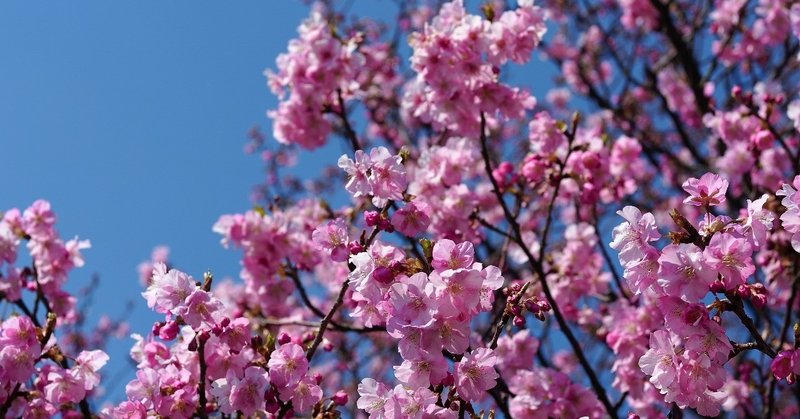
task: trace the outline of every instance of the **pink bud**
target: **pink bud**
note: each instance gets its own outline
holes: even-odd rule
[[[779,353],[771,362],[770,369],[776,379],[780,380],[788,377],[791,373],[793,366],[792,357],[794,351],[784,350]]]
[[[525,301],[525,308],[529,311],[533,313],[537,313],[541,311],[541,309],[537,303],[534,299],[529,299]]]
[[[724,283],[720,280],[715,280],[709,287],[710,290],[715,293],[724,293],[725,291],[725,287]]]
[[[331,399],[335,404],[339,406],[343,406],[347,404],[348,400],[348,394],[342,390],[338,390],[331,398]]]
[[[348,247],[351,254],[357,254],[362,252],[363,250],[363,246],[358,242],[354,240],[349,243]]]
[[[744,298],[748,298],[750,295],[750,291],[746,284],[742,284],[738,286],[737,285],[735,292],[735,294],[739,297]]]
[[[368,226],[373,227],[377,225],[380,221],[380,216],[378,212],[374,211],[366,211],[364,214],[364,218],[366,223]]]
[[[454,377],[452,373],[448,372],[444,379],[442,379],[441,384],[446,387],[448,386],[452,386],[455,382]]]
[[[219,336],[221,335],[223,331],[223,327],[222,327],[218,324],[216,324],[212,326],[211,331],[215,336]]]
[[[542,312],[546,312],[551,310],[551,306],[550,305],[547,301],[541,300],[536,302]]]
[[[390,269],[382,266],[378,266],[372,273],[372,278],[380,283],[387,284],[391,283],[394,279],[394,275]]]
[[[278,337],[277,342],[278,344],[282,345],[287,344],[291,342],[291,337],[288,333],[284,332],[281,332]]]
[[[174,321],[170,321],[163,325],[160,329],[158,335],[160,338],[166,341],[170,341],[176,337],[179,330],[178,324]]]

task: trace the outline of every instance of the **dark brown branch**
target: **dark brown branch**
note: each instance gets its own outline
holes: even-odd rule
[[[206,340],[199,335],[195,338],[198,340],[198,347],[199,373],[198,394],[199,400],[197,410],[198,417],[203,418],[207,418],[206,407],[207,402],[206,393],[206,374],[207,366],[204,357],[204,352]]]
[[[689,86],[693,93],[698,109],[702,115],[708,113],[712,110],[708,99],[703,93],[702,78],[700,71],[699,65],[689,44],[684,40],[683,36],[673,22],[668,5],[659,0],[650,0],[650,2],[659,13],[659,22],[674,49],[687,77]]]
[[[315,328],[319,328],[321,324],[320,322],[297,320],[264,319],[258,323],[268,326],[294,326]],[[363,333],[385,332],[386,328],[382,326],[364,327],[360,327],[344,324],[331,322],[329,326],[332,330],[344,332]]]
[[[338,112],[336,112],[339,116],[342,122],[345,133],[346,138],[349,140],[354,151],[362,149],[360,144],[356,133],[349,121],[347,114],[343,97],[341,89],[337,89]]]
[[[741,298],[729,293],[727,296],[731,304],[732,312],[736,314],[755,340],[757,344],[757,349],[771,358],[775,358],[776,354],[774,350],[763,338],[751,319],[744,310],[744,306]]]
[[[492,175],[492,167],[487,145],[486,124],[485,116],[481,112],[480,119],[480,128],[481,152],[483,159],[486,173],[493,187],[493,191],[514,234],[515,240],[527,257],[531,268],[539,277],[543,292],[552,309],[557,322],[572,348],[590,381],[592,388],[611,417],[617,417],[615,410],[608,397],[602,384],[589,363],[578,342],[562,314],[552,294],[546,279],[546,274],[539,260],[531,254],[530,250],[525,246],[520,227],[516,219],[511,213],[503,198],[502,193],[496,181]]]

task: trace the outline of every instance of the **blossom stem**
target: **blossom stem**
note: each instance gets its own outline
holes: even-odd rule
[[[207,418],[206,407],[207,403],[206,394],[206,373],[207,367],[204,356],[205,342],[207,341],[198,336],[198,351],[197,351],[199,363],[199,375],[198,392],[199,400],[197,413],[200,418]]]
[[[740,319],[742,323],[748,330],[757,343],[757,348],[762,352],[771,358],[775,358],[776,353],[769,344],[766,343],[750,317],[745,313],[742,299],[731,294],[727,295],[727,296],[731,303],[733,310],[732,310]]]
[[[526,246],[522,237],[520,226],[503,199],[502,192],[492,174],[492,167],[488,149],[486,131],[486,124],[485,115],[480,113],[480,130],[481,150],[486,172],[506,219],[513,231],[517,243],[525,254],[532,269],[539,277],[543,292],[552,309],[557,322],[572,348],[590,381],[592,388],[611,417],[617,417],[616,412],[596,374],[589,363],[579,343],[570,329],[557,304],[546,281],[546,275],[540,261],[531,252]]]
[[[338,295],[337,299],[326,316],[320,323],[319,327],[314,340],[306,353],[306,358],[310,361],[321,342],[324,334],[331,322],[332,318],[343,303],[344,297],[349,286],[349,279],[346,279],[343,284]]]
[[[337,114],[342,121],[343,126],[345,133],[346,138],[350,141],[353,151],[360,150],[361,146],[356,133],[349,121],[347,114],[343,97],[341,89],[337,89],[337,94],[338,110]]]
[[[6,400],[0,408],[0,417],[6,417],[9,410],[13,402],[20,394],[21,383],[17,383],[13,390]]]
[[[786,337],[791,321],[794,303],[798,293],[798,289],[800,286],[800,276],[797,275],[797,259],[795,259],[795,263],[793,264],[795,277],[793,283],[790,297],[787,304],[780,336],[779,344],[778,348],[781,349],[786,341]],[[773,373],[770,378],[770,383],[768,391],[766,410],[766,418],[772,419],[775,400],[775,393],[777,382],[776,378]]]
[[[266,319],[259,322],[262,324],[268,326],[299,326],[304,327],[319,328],[321,323],[312,321],[292,320]],[[378,326],[368,327],[359,327],[338,323],[331,322],[329,326],[332,329],[337,331],[361,333],[386,332],[385,327]]]

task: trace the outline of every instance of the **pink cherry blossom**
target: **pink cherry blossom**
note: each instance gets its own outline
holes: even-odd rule
[[[669,245],[664,248],[659,259],[660,266],[658,283],[669,295],[677,295],[689,302],[693,302],[703,297],[708,291],[710,285],[716,278],[717,273],[707,263],[700,248],[693,244],[682,244],[678,245]]]
[[[246,415],[252,415],[263,407],[264,403],[264,394],[269,383],[267,378],[267,374],[261,367],[248,367],[244,373],[244,377],[240,380],[230,373],[227,378],[219,379],[214,382],[214,386],[215,390],[212,390],[224,404],[223,411],[227,413],[232,413],[239,411]]]
[[[752,249],[750,243],[726,233],[713,235],[708,247],[704,251],[705,260],[710,267],[721,274],[728,289],[731,289],[737,286],[745,283],[749,276],[753,274],[755,270],[752,260]]]
[[[96,372],[100,369],[108,362],[109,356],[104,352],[100,350],[93,350],[91,351],[84,351],[79,354],[76,360],[76,364],[72,368],[70,372],[74,377],[83,383],[87,391],[91,390],[100,384],[100,375]]]
[[[75,377],[65,370],[59,367],[55,367],[50,369],[46,377],[47,383],[44,388],[45,398],[51,403],[55,405],[70,403],[77,403],[85,397],[86,393],[86,386],[79,377]]]
[[[494,368],[498,361],[496,356],[491,349],[483,348],[479,348],[465,354],[463,358],[456,364],[455,375],[456,384],[459,395],[468,400],[475,401],[479,400],[482,396],[484,392],[489,390],[496,385],[496,380],[499,376]]]
[[[747,216],[743,225],[743,229],[752,237],[752,242],[755,248],[762,246],[767,241],[767,232],[772,230],[775,217],[772,212],[763,208],[770,196],[765,193],[762,197],[754,201],[747,199]]]
[[[660,389],[667,388],[676,380],[678,363],[670,336],[669,332],[663,330],[659,330],[650,335],[650,349],[639,359],[639,365],[644,373],[651,377],[650,381]]]
[[[289,387],[294,387],[306,373],[308,369],[308,363],[303,350],[300,346],[294,343],[290,343],[282,346],[272,353],[268,363],[269,371],[269,382],[280,388]]]
[[[343,219],[339,218],[318,227],[312,234],[312,238],[319,247],[331,252],[331,259],[336,262],[342,262],[347,260],[349,256],[348,241],[348,235],[347,228]]]
[[[184,273],[173,269],[167,271],[167,267],[162,263],[157,263],[154,267],[152,276],[152,280],[146,291],[142,293],[143,297],[147,300],[148,307],[152,308],[160,313],[166,313],[177,308],[184,303],[185,299],[194,292],[197,287],[191,277]]]
[[[474,260],[474,251],[472,243],[468,242],[464,242],[457,244],[450,240],[445,239],[439,241],[434,245],[432,267],[441,271],[452,269],[467,268],[471,266]]]
[[[695,178],[691,178],[684,182],[682,187],[690,196],[685,199],[683,203],[696,206],[702,206],[706,207],[720,205],[726,201],[726,193],[729,185],[728,181],[718,175],[710,173],[706,173],[699,179]]]
[[[659,239],[660,236],[656,227],[653,215],[649,213],[642,214],[637,207],[627,206],[617,213],[628,221],[621,224],[614,229],[613,234],[613,241],[608,245],[612,248],[618,251],[621,259],[626,262],[634,262],[644,257],[646,252],[650,245],[648,243]]]
[[[431,220],[429,215],[431,212],[430,206],[422,200],[418,202],[410,202],[398,210],[392,215],[391,222],[393,227],[398,231],[406,236],[413,237],[425,231],[430,224]]]
[[[367,412],[371,418],[384,418],[384,409],[391,392],[384,384],[371,378],[365,378],[358,384],[358,392],[360,396],[357,402],[357,407]]]

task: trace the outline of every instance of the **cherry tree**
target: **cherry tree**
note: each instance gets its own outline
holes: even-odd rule
[[[163,247],[139,267],[145,303],[164,318],[149,331],[139,331],[130,353],[138,371],[125,388],[126,401],[109,407],[91,403],[108,356],[68,333],[78,317],[75,298],[60,290],[70,269],[82,265],[83,241],[62,241],[54,230],[55,217],[47,201],[37,201],[24,211],[8,210],[0,223],[0,293],[15,309],[0,325],[0,402],[5,416],[197,417],[219,416],[422,418],[505,417],[655,417],[710,416],[797,417],[800,413],[800,318],[800,90],[800,3],[790,0],[531,0],[474,2],[396,1],[396,18],[386,22],[355,15],[346,3],[316,2],[285,51],[265,73],[269,89],[280,101],[267,115],[272,121],[272,138],[253,128],[247,149],[264,160],[265,181],[254,189],[252,209],[221,216],[213,226],[224,246],[242,252],[240,281],[215,281],[208,271],[196,279],[170,264]],[[343,155],[327,153],[319,177],[303,180],[287,170],[314,150],[331,150],[334,142],[348,151]],[[30,264],[17,261],[23,241],[30,255]],[[555,80],[542,82],[543,67],[554,68]],[[549,86],[538,98],[531,91]]]

